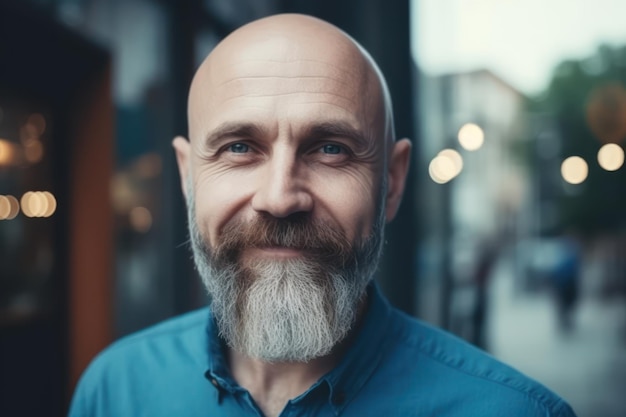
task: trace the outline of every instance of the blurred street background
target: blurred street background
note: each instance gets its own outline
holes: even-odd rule
[[[623,164],[626,129],[626,3],[622,0],[29,0],[0,0],[0,416],[64,416],[77,379],[95,354],[116,339],[164,319],[206,305],[205,291],[194,271],[187,245],[186,212],[171,144],[172,137],[187,134],[186,101],[192,74],[203,59],[224,36],[247,22],[273,13],[296,12],[318,16],[342,28],[368,49],[387,78],[394,105],[397,137],[410,137],[415,145],[406,192],[398,217],[386,230],[386,244],[377,279],[391,303],[408,313],[446,329],[513,365],[563,396],[581,417],[626,417],[626,169]]]
[[[608,296],[602,293],[601,284],[597,282],[600,276],[591,271],[583,276],[581,300],[573,315],[572,328],[564,332],[559,327],[558,314],[552,294],[545,292],[538,294],[523,294],[517,289],[509,260],[503,259],[498,266],[491,291],[492,305],[488,327],[490,351],[498,358],[508,363],[552,389],[568,401],[580,417],[589,416],[617,417],[626,415],[626,402],[623,395],[626,379],[626,298]]]

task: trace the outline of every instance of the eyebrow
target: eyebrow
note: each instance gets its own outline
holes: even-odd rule
[[[314,122],[304,128],[304,136],[311,140],[315,140],[336,137],[340,137],[350,139],[361,145],[366,145],[367,141],[363,133],[352,125],[344,121],[337,120],[337,121]]]
[[[368,142],[362,132],[347,122],[339,120],[330,120],[332,121],[313,122],[305,126],[300,135],[308,140],[321,140],[327,138],[338,137],[350,139],[354,141],[361,146],[366,146]],[[246,138],[265,137],[267,134],[267,130],[261,126],[255,123],[245,122],[225,122],[207,134],[205,144],[211,144],[226,138],[235,137]]]
[[[258,125],[253,123],[243,122],[225,122],[220,125],[209,133],[206,137],[205,143],[210,144],[228,137],[245,137],[249,138],[262,136],[266,134],[265,129]]]

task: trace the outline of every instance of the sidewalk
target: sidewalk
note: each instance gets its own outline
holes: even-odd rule
[[[506,262],[502,262],[492,280],[488,326],[489,348],[494,355],[550,388],[568,401],[579,417],[626,417],[626,302],[622,299],[604,300],[583,291],[575,317],[575,326],[571,334],[561,335],[557,329],[554,305],[548,293],[527,294],[514,292],[512,274],[508,271]]]

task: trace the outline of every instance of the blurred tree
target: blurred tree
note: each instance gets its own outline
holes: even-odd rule
[[[560,63],[555,69],[547,91],[539,97],[530,101],[530,112],[548,115],[554,120],[558,133],[554,140],[560,140],[560,158],[551,169],[560,169],[560,163],[567,157],[576,155],[585,159],[589,168],[588,178],[580,185],[564,184],[563,191],[556,199],[560,216],[559,228],[576,229],[588,235],[624,226],[624,214],[626,210],[626,167],[610,172],[605,170],[598,164],[597,153],[604,143],[617,143],[624,148],[626,132],[626,46],[616,47],[602,45],[591,57],[577,61],[569,60]]]

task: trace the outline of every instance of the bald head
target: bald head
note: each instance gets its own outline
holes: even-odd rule
[[[293,96],[294,105],[311,102],[327,93],[335,93],[331,104],[353,112],[358,121],[373,139],[389,143],[394,141],[393,120],[391,102],[384,78],[372,58],[357,42],[335,26],[314,17],[295,14],[283,14],[264,18],[245,25],[232,33],[216,46],[197,71],[190,90],[188,114],[191,140],[206,135],[206,128],[203,122],[209,114],[221,111],[222,107],[218,107],[216,98],[229,100],[244,95],[250,98],[263,96],[268,92],[275,96],[294,94],[299,89],[303,94],[299,99]],[[244,85],[245,81],[258,80],[252,85]]]
[[[331,206],[359,219],[345,234],[358,239],[369,234],[378,212],[389,221],[394,216],[402,195],[410,151],[410,142],[406,140],[395,141],[389,95],[382,75],[368,53],[345,33],[329,23],[305,15],[285,14],[261,19],[239,28],[218,44],[197,70],[191,86],[188,105],[189,141],[179,138],[174,141],[184,189],[211,196],[211,202],[217,203],[216,195],[223,195],[232,206],[232,214],[252,209],[242,216],[250,218],[260,211],[281,219],[297,212],[317,213],[322,217],[331,217]],[[215,241],[223,224],[215,224]]]

